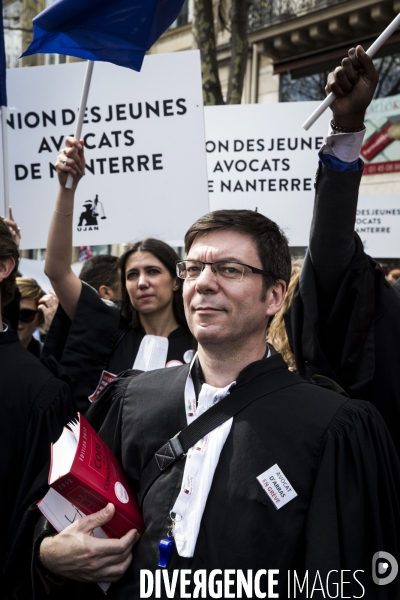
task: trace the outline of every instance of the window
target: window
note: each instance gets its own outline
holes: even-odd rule
[[[66,63],[66,57],[65,55],[53,54],[46,54],[45,57],[45,64],[47,65],[62,64]]]
[[[14,68],[19,67],[19,57],[22,52],[22,19],[21,21],[22,4],[22,0],[18,0],[9,4],[5,7],[3,7],[4,42],[5,42],[6,60],[6,68]]]
[[[335,61],[319,65],[317,73],[315,66],[281,73],[280,80],[280,102],[297,101],[322,100],[325,98],[325,87],[328,74],[337,66],[340,64],[340,59]],[[384,97],[395,95],[400,93],[400,52],[397,52],[374,58],[374,63],[379,75],[379,83],[375,93],[375,98]],[[389,46],[385,50],[389,48],[393,50],[393,46]]]
[[[172,29],[180,27],[189,23],[192,21],[192,0],[185,0],[181,11],[176,21],[171,25],[170,29]]]

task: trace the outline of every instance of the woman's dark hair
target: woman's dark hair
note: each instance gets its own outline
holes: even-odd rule
[[[4,260],[9,258],[13,258],[15,262],[15,267],[8,277],[0,284],[1,296],[1,306],[5,306],[13,299],[15,292],[15,280],[18,268],[19,258],[19,254],[18,247],[9,228],[5,222],[0,217],[0,260]]]
[[[89,284],[99,292],[99,288],[103,285],[110,287],[115,293],[118,288],[118,280],[120,279],[119,268],[119,259],[117,256],[109,255],[98,255],[90,258],[84,262],[79,277],[83,281]]]
[[[122,314],[128,321],[132,328],[138,327],[140,323],[139,315],[132,305],[126,289],[125,277],[126,265],[128,258],[133,254],[137,252],[148,252],[154,255],[166,268],[169,272],[172,278],[176,278],[179,288],[173,294],[173,311],[176,321],[181,325],[187,325],[183,307],[182,290],[182,280],[177,279],[175,261],[179,260],[179,256],[169,245],[162,241],[153,238],[149,238],[142,241],[137,242],[128,248],[128,250],[121,256],[119,265],[121,274],[122,306]]]

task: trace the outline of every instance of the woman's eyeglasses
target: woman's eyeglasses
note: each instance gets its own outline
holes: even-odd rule
[[[19,321],[25,323],[30,323],[34,320],[36,315],[39,311],[38,310],[28,309],[20,309],[19,316]]]

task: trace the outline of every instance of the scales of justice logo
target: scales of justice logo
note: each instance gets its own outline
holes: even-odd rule
[[[107,219],[105,212],[103,204],[99,199],[97,193],[94,200],[88,199],[83,204],[83,209],[80,215],[79,220],[77,227],[77,231],[99,231],[99,226],[98,219]]]

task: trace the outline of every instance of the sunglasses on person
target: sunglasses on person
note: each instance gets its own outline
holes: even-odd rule
[[[35,318],[35,317],[38,312],[38,310],[30,309],[20,309],[19,316],[19,321],[25,323],[32,323]]]

